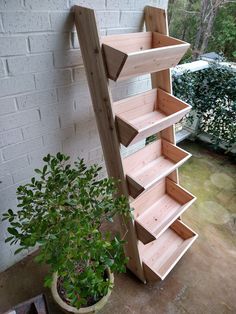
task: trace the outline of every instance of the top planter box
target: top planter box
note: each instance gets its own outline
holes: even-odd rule
[[[102,37],[103,50],[107,69],[107,74],[109,78],[115,81],[131,77],[155,72],[176,66],[184,54],[190,46],[188,43],[173,38],[156,32],[139,32],[141,33],[136,33],[117,35]]]

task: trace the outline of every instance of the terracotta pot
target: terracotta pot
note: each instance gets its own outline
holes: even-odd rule
[[[58,293],[57,288],[57,281],[58,277],[56,272],[53,275],[53,279],[51,289],[52,295],[55,301],[59,306],[65,313],[84,314],[89,314],[96,313],[102,309],[104,307],[108,300],[110,296],[112,289],[109,289],[107,294],[101,299],[98,302],[91,306],[87,307],[83,307],[79,309],[74,308],[74,307],[69,305],[63,301]],[[108,267],[107,274],[109,279],[111,283],[114,283],[114,277],[113,272],[112,274],[110,270]]]

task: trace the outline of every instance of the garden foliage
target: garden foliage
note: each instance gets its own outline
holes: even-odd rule
[[[173,74],[173,89],[174,95],[192,105],[194,111],[199,119],[199,132],[205,132],[211,136],[213,143],[217,146],[223,142],[229,150],[235,142],[236,144],[236,73],[232,68],[213,63],[210,67],[203,70],[191,73],[192,72],[186,72],[182,75]]]
[[[117,236],[112,236],[110,232],[101,232],[101,226],[106,221],[112,221],[115,214],[122,214],[126,217],[131,215],[126,197],[116,197],[116,182],[110,178],[98,179],[98,175],[101,168],[96,165],[87,168],[83,160],[76,161],[72,167],[68,162],[68,156],[59,153],[55,156],[48,155],[44,158],[45,164],[42,170],[36,169],[39,179],[32,178],[31,183],[18,187],[17,194],[19,211],[15,213],[10,209],[4,215],[4,219],[9,221],[10,225],[8,229],[10,236],[5,241],[14,244],[18,243],[20,247],[16,252],[39,245],[40,250],[35,260],[51,265],[51,273],[45,280],[46,285],[50,286],[53,272],[57,272],[63,283],[63,288],[66,292],[66,298],[74,306],[78,308],[92,298],[95,302],[106,294],[111,284],[104,276],[106,270],[109,266],[112,272],[116,271],[121,272],[125,271],[125,264],[128,260],[124,257],[123,248],[124,241]]]

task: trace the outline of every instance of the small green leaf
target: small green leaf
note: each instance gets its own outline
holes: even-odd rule
[[[38,174],[40,174],[41,176],[42,173],[40,169],[35,169],[34,171]]]
[[[45,174],[47,170],[47,166],[46,164],[43,168],[43,172],[42,170],[43,174]]]
[[[7,229],[9,233],[15,236],[18,236],[18,231],[14,228],[8,227]]]
[[[22,247],[18,249],[14,252],[14,256],[15,255],[19,253],[25,249],[25,247]]]
[[[14,237],[15,236],[10,236],[12,237],[9,237],[5,239],[5,243],[7,243],[11,241]]]
[[[12,209],[9,209],[8,211],[9,215],[13,216],[14,214]]]

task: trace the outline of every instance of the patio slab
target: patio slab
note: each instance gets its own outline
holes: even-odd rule
[[[164,281],[145,285],[141,283],[129,272],[115,276],[115,287],[109,302],[101,313],[106,314],[121,314],[125,313],[140,314],[178,314],[182,313],[201,314],[236,313],[236,167],[226,156],[215,153],[197,143],[182,142],[180,146],[194,155],[180,170],[180,183],[199,198],[183,216],[183,221],[199,233],[199,238]],[[48,269],[33,262],[33,257],[29,256],[22,261],[0,274],[0,314],[14,305],[43,292],[45,293],[49,304],[50,313],[55,314],[63,313],[54,304],[48,289],[43,288],[43,278]]]

